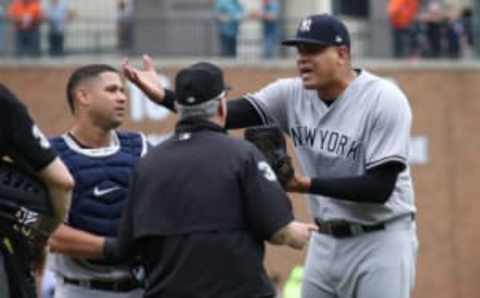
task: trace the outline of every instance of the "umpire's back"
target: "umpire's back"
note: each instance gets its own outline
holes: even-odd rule
[[[222,128],[205,120],[196,119],[192,121],[183,121],[179,123],[176,134],[167,141],[153,149],[139,164],[137,174],[137,196],[142,198],[138,203],[138,210],[152,212],[152,216],[144,216],[140,218],[138,223],[140,236],[144,234],[174,235],[201,231],[246,229],[247,225],[244,215],[242,206],[244,193],[244,177],[248,175],[245,171],[245,165],[253,159],[252,146],[244,141],[232,138],[226,135]],[[195,131],[181,131],[187,127],[194,127]]]

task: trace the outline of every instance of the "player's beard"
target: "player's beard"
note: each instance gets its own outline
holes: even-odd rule
[[[330,85],[332,80],[323,78],[318,75],[314,73],[310,73],[312,74],[308,74],[308,76],[302,76],[302,82],[305,89],[310,90],[320,90],[325,88],[329,86]]]
[[[124,115],[117,115],[116,112],[111,112],[114,114],[104,115],[97,114],[95,118],[96,120],[94,121],[98,127],[100,127],[104,130],[106,131],[115,129],[119,127],[123,124],[124,119]]]

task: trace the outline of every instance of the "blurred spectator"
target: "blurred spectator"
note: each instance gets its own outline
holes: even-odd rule
[[[446,6],[445,12],[446,18],[445,27],[446,51],[448,58],[456,59],[460,57],[461,53],[461,39],[464,33],[464,29],[460,15],[459,10],[455,6],[450,4]]]
[[[5,15],[5,11],[3,5],[0,5],[0,53],[3,52],[4,48],[5,29],[5,21],[6,23]]]
[[[49,54],[52,56],[64,56],[64,48],[65,30],[66,24],[74,18],[74,12],[68,8],[68,0],[50,0],[44,11],[46,20],[47,20],[49,29],[48,34]]]
[[[414,52],[415,42],[414,44],[415,38],[413,30],[414,21],[417,15],[419,5],[418,0],[389,0],[387,11],[392,29],[393,45],[394,58],[402,58],[412,56]]]
[[[428,58],[437,58],[441,56],[442,50],[442,31],[446,17],[441,5],[438,1],[431,1],[428,5],[426,13],[421,16],[421,19],[425,26],[426,33],[426,37],[428,42],[428,48],[425,56]]]
[[[271,58],[277,55],[276,50],[278,49],[280,34],[280,4],[278,0],[262,0],[262,10],[258,12],[257,11],[251,12],[251,17],[255,19],[259,19],[262,21],[263,37],[263,58]]]
[[[22,56],[26,55],[35,57],[40,56],[41,52],[40,47],[40,26],[42,19],[42,14],[41,5],[39,0],[13,0],[8,9],[8,17],[14,22],[16,33],[16,56]]]
[[[117,35],[118,49],[123,52],[130,52],[133,47],[133,9],[134,5],[133,0],[117,0]]]
[[[218,32],[221,46],[221,55],[225,57],[236,57],[237,53],[237,41],[240,23],[245,15],[244,8],[238,0],[215,0],[214,9],[217,19]]]
[[[462,10],[461,16],[461,20],[463,27],[464,31],[464,35],[466,39],[467,43],[468,46],[473,47],[474,40],[472,14],[473,16],[471,7],[467,7]]]
[[[423,48],[422,56],[428,58],[448,58],[457,59],[463,56],[468,57],[473,42],[471,18],[471,10],[465,9],[461,12],[457,7],[451,4],[442,5],[440,1],[432,1],[427,3],[425,12],[422,13],[419,18],[422,28],[422,34],[425,38],[425,45]]]

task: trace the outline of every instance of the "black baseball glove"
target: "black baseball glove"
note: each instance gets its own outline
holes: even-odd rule
[[[13,164],[4,161],[0,161],[0,234],[15,240],[22,244],[22,251],[34,261],[41,256],[48,239],[50,235],[58,224],[54,217],[54,213],[48,190],[36,177],[25,172],[19,169]]]
[[[261,126],[246,128],[244,135],[245,139],[251,142],[265,155],[266,159],[276,174],[279,182],[285,190],[288,183],[294,176],[294,168],[293,168],[290,156],[288,156],[286,142],[283,134],[281,130],[278,126],[271,125],[269,126]]]

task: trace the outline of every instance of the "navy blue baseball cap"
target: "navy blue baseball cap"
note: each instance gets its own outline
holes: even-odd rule
[[[205,62],[200,62],[181,70],[176,77],[175,90],[177,103],[186,106],[192,106],[216,99],[220,99],[226,90],[230,89],[225,83],[222,70],[217,66],[211,63]]]
[[[291,39],[284,40],[281,45],[290,46],[297,46],[302,44],[309,45],[307,44],[325,46],[345,46],[350,47],[350,36],[348,30],[343,22],[336,17],[328,14],[322,14],[318,15],[312,15],[307,17],[302,20],[297,30],[296,37]]]

